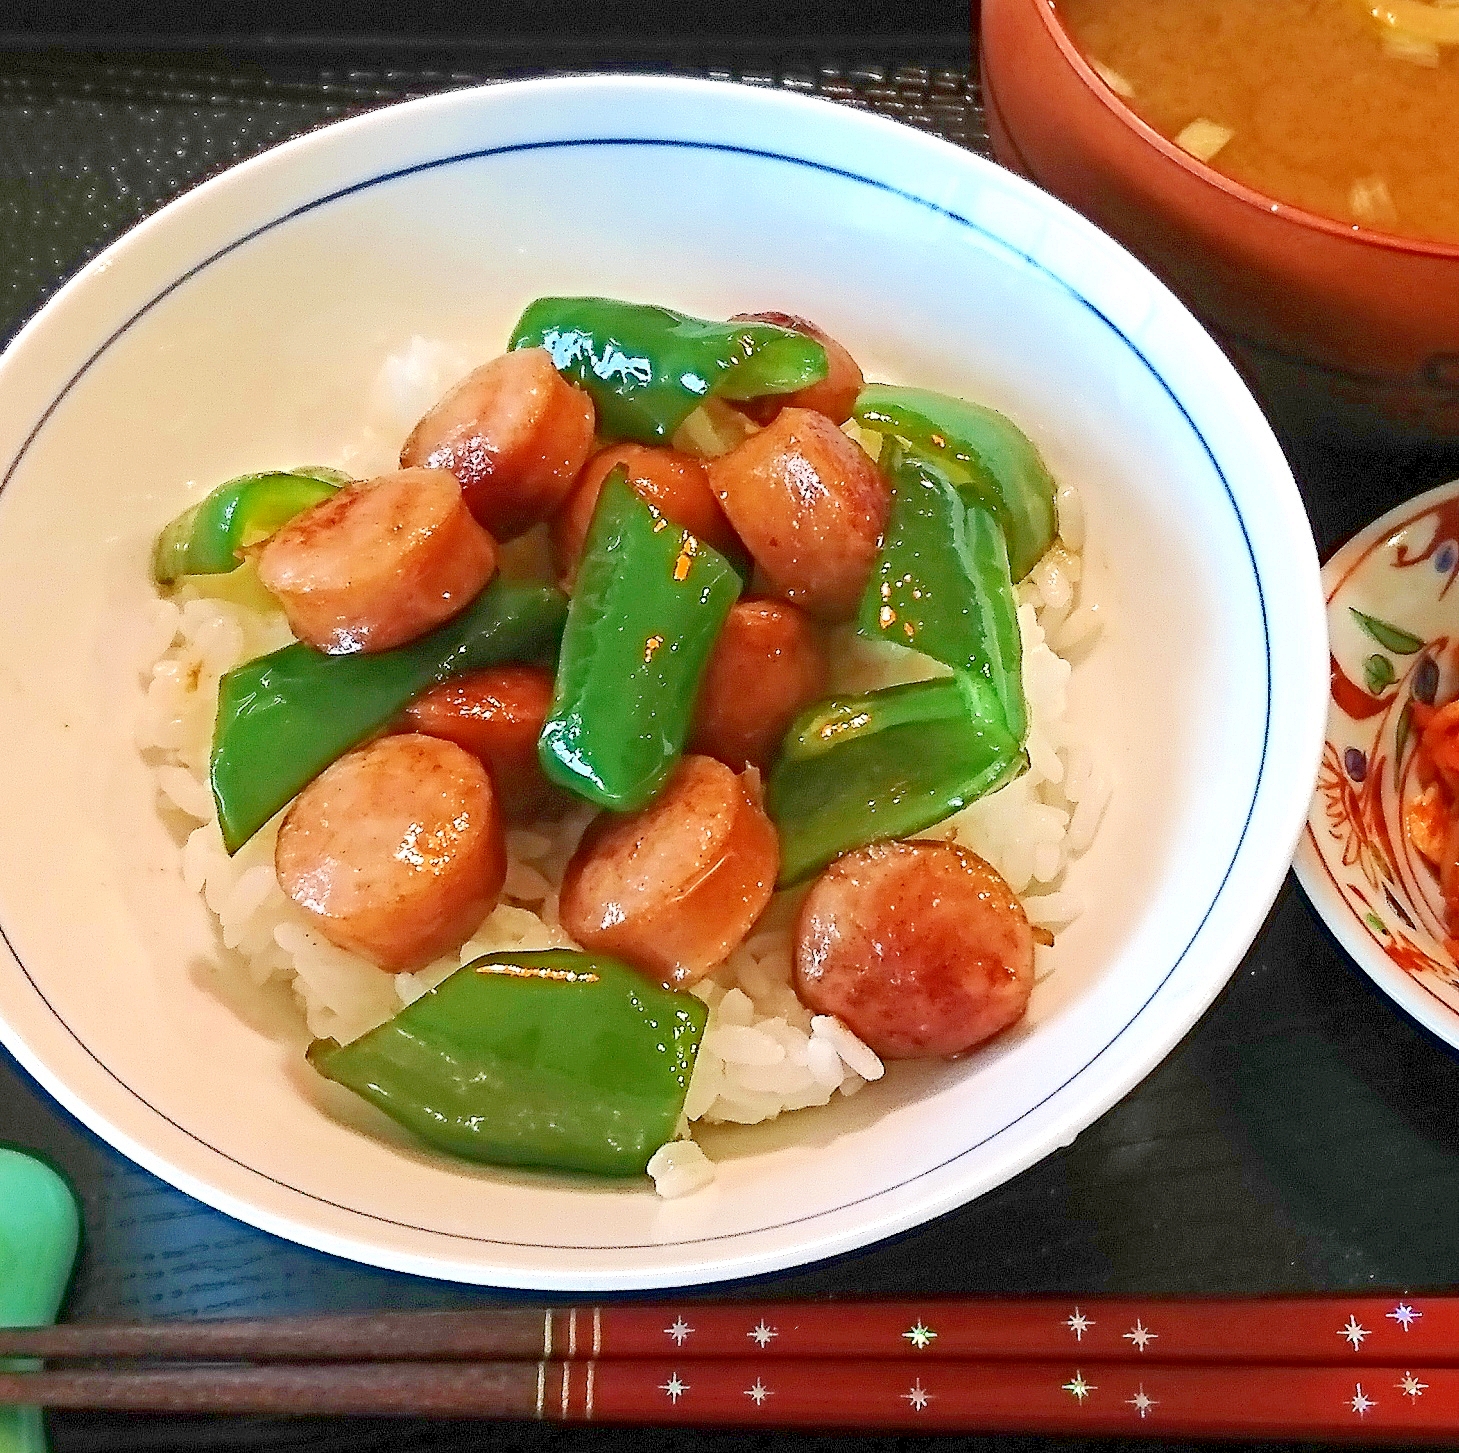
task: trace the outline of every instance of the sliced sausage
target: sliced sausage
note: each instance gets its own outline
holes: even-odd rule
[[[689,746],[690,751],[714,757],[738,771],[748,764],[766,767],[776,754],[787,729],[801,710],[826,692],[830,674],[827,651],[814,624],[802,611],[784,601],[746,600],[732,606],[719,635],[701,681]]]
[[[454,742],[481,760],[489,772],[502,810],[508,817],[521,819],[542,806],[553,792],[540,767],[536,745],[553,695],[553,675],[542,667],[506,664],[453,678],[416,699],[405,712],[408,729]]]
[[[777,594],[828,620],[844,619],[853,615],[874,563],[889,509],[889,487],[869,457],[822,413],[789,406],[768,426],[708,466],[712,486],[728,518]]]
[[[1034,980],[1033,934],[1022,907],[1002,877],[978,855],[944,841],[882,842],[844,855],[823,872],[804,900],[798,921],[795,963],[796,990],[808,1008],[838,1017],[883,1058],[946,1056],[964,1052],[1011,1025],[1025,1013]]]
[[[341,757],[299,795],[280,828],[274,864],[281,888],[310,915],[325,938],[393,973],[415,969],[457,946],[475,930],[496,902],[507,872],[504,837],[490,778],[479,760],[453,743],[417,734],[384,736]]]
[[[825,379],[789,395],[769,396],[745,402],[741,407],[758,423],[767,424],[787,405],[814,410],[823,414],[839,425],[850,418],[864,383],[863,371],[846,348],[812,322],[780,311],[737,315],[732,321],[766,322],[809,336],[822,344],[827,353],[828,371]]]
[[[732,555],[741,553],[739,542],[713,493],[705,466],[691,455],[676,450],[626,443],[612,445],[596,453],[583,469],[575,489],[554,520],[552,530],[554,557],[560,578],[569,582],[575,573],[602,486],[608,474],[619,464],[624,465],[630,487],[671,521],[687,529],[718,551]]]
[[[460,483],[444,470],[410,469],[349,486],[294,518],[256,550],[259,580],[279,599],[296,636],[331,654],[386,650],[418,637],[463,610],[490,580],[498,560],[495,543],[464,505]]]
[[[560,377],[545,349],[511,351],[474,371],[445,395],[418,423],[401,450],[401,466],[427,465],[450,470],[460,480],[468,506],[479,521],[499,540],[510,539],[552,515],[569,493],[591,450],[596,413],[589,394]]]
[[[598,818],[568,864],[559,899],[563,927],[584,947],[615,954],[671,987],[688,987],[725,959],[743,939],[772,896],[779,864],[778,838],[772,824],[743,781],[721,762],[702,756],[683,757],[656,802],[636,814]]]

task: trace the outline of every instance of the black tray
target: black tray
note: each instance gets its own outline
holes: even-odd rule
[[[1075,1143],[971,1206],[865,1252],[741,1289],[775,1296],[1006,1292],[1234,1293],[1441,1286],[1459,1274],[1459,1134],[1459,1062],[1396,1011],[1343,956],[1290,879],[1260,936],[1222,997],[1165,1064]],[[929,24],[919,35],[880,30],[841,40],[725,33],[708,42],[662,32],[615,44],[524,35],[492,44],[370,33],[323,42],[298,34],[261,42],[218,34],[79,34],[78,8],[51,12],[73,28],[63,44],[12,31],[0,56],[0,334],[7,338],[72,271],[132,223],[202,177],[303,130],[359,110],[451,86],[552,69],[672,69],[803,90],[900,118],[976,150],[987,150],[974,64],[965,32]],[[0,1052],[0,1137],[42,1149],[69,1171],[84,1197],[87,1238],[68,1312],[71,1317],[276,1314],[317,1309],[481,1304],[489,1294],[368,1269],[295,1247],[205,1208],[128,1163],[67,1116]],[[684,1450],[771,1443],[767,1436],[326,1420],[136,1418],[66,1414],[51,1423],[60,1450],[244,1448],[397,1449],[611,1446]],[[1297,470],[1323,552],[1398,500],[1459,473],[1459,447],[1358,448],[1335,423],[1279,414],[1274,420]],[[794,1439],[880,1451],[908,1439]]]

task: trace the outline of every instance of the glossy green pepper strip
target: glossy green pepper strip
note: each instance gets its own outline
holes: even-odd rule
[[[637,810],[657,795],[687,740],[700,679],[723,622],[742,589],[741,578],[727,559],[647,504],[629,487],[621,466],[609,475],[600,494],[579,567],[562,642],[553,698],[539,741],[539,757],[548,779],[601,807],[622,812]]]
[[[826,377],[829,362],[823,345],[809,337],[769,323],[703,321],[662,307],[590,298],[540,298],[529,305],[511,335],[509,348],[544,347],[559,371],[590,391],[597,409],[599,434],[651,444],[667,440],[690,413],[711,395],[737,400],[794,392]]]
[[[238,667],[222,677],[209,771],[225,845],[231,854],[236,851],[284,805],[344,752],[387,725],[414,697],[453,676],[503,662],[551,659],[566,617],[567,601],[556,588],[497,580],[456,617],[421,638],[391,651],[330,656],[299,642]]]
[[[961,490],[994,512],[1004,531],[1013,581],[1022,580],[1052,544],[1057,532],[1054,481],[1033,443],[1009,419],[994,410],[931,391],[875,384],[865,387],[858,399],[854,416],[859,424],[882,434],[899,437],[935,458]]]
[[[782,888],[806,879],[841,854],[874,841],[906,837],[930,827],[1017,776],[1027,765],[1025,753],[1003,724],[1001,706],[981,679],[957,672],[950,677],[892,687],[857,697],[831,699],[812,708],[793,724],[769,780],[766,804],[780,834]]]
[[[334,494],[349,478],[337,471],[320,468],[243,475],[222,485],[162,529],[154,548],[152,566],[154,582],[167,585],[186,575],[230,573],[241,564],[241,548],[269,536],[302,511]]]
[[[443,1151],[478,1161],[623,1175],[642,1174],[654,1152],[674,1136],[707,1017],[706,1005],[690,994],[663,989],[616,959],[564,950],[486,956],[462,968],[386,1023],[345,1047],[332,1040],[315,1041],[307,1055],[315,1069],[370,1101],[411,1132]]]
[[[1027,712],[1021,672],[1022,646],[1004,536],[993,512],[965,499],[937,465],[892,441],[883,456],[882,467],[893,488],[892,506],[883,543],[858,612],[857,633],[914,649],[950,667],[977,675],[991,688],[1011,736],[1021,744],[1027,733]]]

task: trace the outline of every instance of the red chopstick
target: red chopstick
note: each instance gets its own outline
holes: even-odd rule
[[[1454,1437],[1459,1431],[1459,1369],[1188,1366],[1143,1367],[1076,1360],[1052,1362],[944,1362],[918,1367],[883,1361],[788,1361],[768,1367],[755,1359],[682,1365],[673,1361],[563,1364],[559,1380],[547,1375],[542,1416],[599,1421],[1079,1434],[1092,1432],[1174,1436],[1259,1437]]]
[[[548,1308],[503,1307],[463,1311],[328,1315],[291,1318],[113,1324],[84,1323],[0,1332],[0,1355],[57,1358],[131,1357],[224,1361],[620,1360],[671,1357],[683,1362],[729,1358],[761,1360],[828,1358],[929,1363],[952,1359],[1091,1360],[1132,1362],[1459,1366],[1459,1297],[1336,1296],[1251,1299],[951,1298],[875,1301],[779,1302],[679,1302]]]
[[[543,1318],[545,1357],[626,1359],[670,1355],[680,1358],[863,1358],[932,1361],[947,1359],[1060,1359],[1071,1356],[1107,1361],[1366,1365],[1407,1361],[1459,1366],[1459,1298],[1339,1297],[1244,1299],[989,1298],[870,1302],[727,1303],[559,1309]]]
[[[1459,1369],[1394,1366],[1349,1367],[1108,1363],[1078,1359],[1030,1362],[754,1360],[634,1360],[610,1362],[418,1363],[95,1370],[0,1374],[0,1403],[171,1412],[457,1416],[583,1422],[784,1428],[1145,1435],[1155,1437],[1422,1439],[1453,1441],[1459,1431]]]

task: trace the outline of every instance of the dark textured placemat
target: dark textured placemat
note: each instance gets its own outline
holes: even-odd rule
[[[872,1250],[771,1280],[776,1294],[977,1291],[1235,1292],[1438,1285],[1459,1268],[1458,1062],[1396,1013],[1342,957],[1290,882],[1261,936],[1219,1002],[1160,1069],[1070,1146],[974,1204]],[[270,56],[86,57],[35,52],[0,54],[0,334],[6,337],[77,267],[142,216],[210,173],[312,126],[407,96],[545,69],[531,54],[390,57],[324,64],[297,49]],[[73,1175],[84,1197],[88,1238],[70,1308],[72,1316],[213,1314],[318,1308],[472,1303],[483,1294],[356,1266],[290,1245],[208,1210],[130,1164],[74,1123],[0,1054],[0,1136],[45,1149]],[[331,1421],[141,1419],[67,1414],[52,1423],[62,1452],[216,1448],[408,1449],[646,1447],[685,1453],[775,1443],[769,1436]],[[890,59],[787,43],[719,55],[678,50],[655,68],[784,86],[879,110],[982,151],[986,144],[972,59],[956,40]],[[1324,549],[1403,496],[1459,471],[1455,449],[1430,445],[1357,453],[1334,426],[1296,429],[1279,421]],[[606,69],[645,61],[619,55],[553,57],[552,69]],[[886,1453],[914,1440],[883,1437],[833,1442]],[[832,1439],[802,1438],[796,1447],[831,1447]]]
[[[395,100],[542,71],[520,63],[471,70],[319,68],[311,72],[297,63],[240,61],[231,69],[111,62],[88,63],[14,53],[0,64],[0,337],[7,338],[63,279],[132,224],[212,173],[311,128]],[[967,65],[807,58],[769,62],[709,58],[673,67],[680,72],[793,90],[880,112],[981,151],[988,144],[975,80]],[[604,69],[584,61],[573,69]]]

